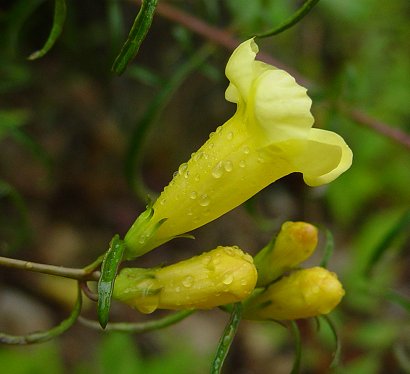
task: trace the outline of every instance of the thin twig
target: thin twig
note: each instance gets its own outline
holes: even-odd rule
[[[74,268],[69,268],[65,267],[46,264],[38,263],[28,261],[13,259],[9,258],[0,256],[0,266],[36,272],[79,280],[88,281],[96,281],[99,279],[100,273],[99,271],[94,271],[90,272],[84,269]]]
[[[407,148],[410,149],[410,135],[397,128],[385,123],[378,120],[357,109],[352,109],[345,112],[354,121],[359,124],[369,128],[380,134],[393,140]]]
[[[104,331],[114,331],[136,333],[142,333],[159,329],[164,328],[177,323],[186,318],[195,312],[195,310],[183,310],[169,315],[159,319],[147,322],[133,323],[120,322],[108,323]],[[80,317],[79,320],[82,324],[90,328],[102,331],[102,329],[99,322]]]
[[[161,16],[184,26],[190,30],[219,45],[223,46],[229,50],[233,50],[240,44],[239,40],[233,36],[231,32],[214,27],[199,19],[165,2],[158,3],[156,12]],[[410,135],[397,128],[372,117],[358,109],[352,109],[345,112],[347,116],[353,120],[358,124],[369,128],[375,132],[380,134],[410,149]],[[265,53],[261,52],[257,55],[260,60],[285,70],[295,77],[298,82],[303,85],[311,88],[316,85],[308,79],[276,59]],[[142,0],[132,0],[140,4]]]

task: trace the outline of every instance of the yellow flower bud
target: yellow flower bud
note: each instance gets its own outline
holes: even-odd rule
[[[251,297],[245,303],[244,317],[249,319],[264,320],[290,320],[313,317],[331,312],[339,303],[345,293],[341,284],[338,280],[336,274],[320,267],[310,268],[296,271],[274,283],[261,293]]]
[[[316,227],[306,222],[289,222],[283,224],[279,233],[276,238],[258,253],[254,258],[254,262],[258,272],[258,276],[257,287],[266,286],[279,277],[285,272],[297,266],[302,262],[309,258],[316,248],[318,240],[318,231]]]
[[[218,127],[205,144],[194,154],[188,162],[181,165],[170,183],[164,190],[152,207],[153,211],[149,220],[138,219],[125,236],[127,258],[139,256],[171,239],[201,226],[217,218],[241,204],[274,181],[293,172],[302,172],[306,183],[313,186],[329,183],[350,167],[352,160],[352,152],[340,136],[332,132],[319,129],[311,129],[314,121],[310,112],[311,100],[306,93],[306,89],[297,84],[291,75],[270,65],[254,60],[259,49],[254,41],[250,39],[239,46],[233,53],[226,66],[226,75],[230,81],[225,96],[227,100],[237,104],[237,112],[222,126]]]
[[[150,313],[157,309],[208,309],[218,306],[238,302],[248,297],[254,289],[257,278],[257,273],[251,256],[243,252],[237,247],[219,247],[211,251],[184,261],[163,268],[149,269],[126,268],[121,271],[115,282],[113,297],[137,309],[143,313]]]

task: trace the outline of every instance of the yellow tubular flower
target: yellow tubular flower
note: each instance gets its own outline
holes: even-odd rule
[[[239,46],[233,53],[226,66],[226,75],[230,81],[225,96],[227,100],[237,104],[237,112],[222,126],[218,127],[208,140],[191,158],[188,162],[181,165],[170,183],[164,190],[152,207],[153,211],[147,213],[149,219],[138,219],[125,237],[127,247],[126,256],[130,258],[139,256],[169,240],[203,225],[217,218],[236,207],[276,180],[293,172],[301,172],[307,184],[313,186],[329,183],[350,167],[352,160],[352,152],[340,136],[332,132],[319,129],[311,129],[314,121],[310,112],[311,100],[307,95],[306,89],[298,85],[293,77],[286,72],[259,61],[254,61],[259,48],[251,38]]]
[[[276,238],[258,253],[254,258],[254,262],[258,272],[258,276],[257,287],[262,287],[267,285],[279,277],[285,272],[290,270],[309,258],[316,248],[318,240],[318,231],[316,227],[306,222],[289,222],[283,224],[279,233]]]
[[[290,320],[307,318],[329,313],[338,305],[345,293],[341,284],[338,280],[336,274],[320,267],[310,268],[296,271],[274,283],[261,293],[248,299],[245,303],[244,317],[248,319],[265,320]]]
[[[127,304],[143,313],[150,313],[158,309],[170,309],[174,310],[191,309],[209,309],[218,306],[242,301],[250,295],[256,285],[257,273],[251,256],[243,252],[237,247],[219,247],[211,251],[184,261],[163,268],[149,269],[127,268],[122,270],[116,278],[113,297]]]

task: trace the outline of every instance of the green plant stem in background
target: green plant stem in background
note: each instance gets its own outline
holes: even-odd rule
[[[34,60],[40,58],[46,54],[53,46],[60,35],[63,29],[64,24],[66,17],[66,5],[65,0],[55,0],[55,4],[53,22],[52,28],[48,38],[44,45],[41,49],[34,52],[27,58],[30,60]]]
[[[324,250],[324,254],[319,266],[326,268],[327,268],[328,263],[331,258],[333,254],[334,248],[334,239],[332,234],[330,230],[326,229],[325,231],[326,237],[326,242]]]
[[[292,369],[290,373],[291,374],[296,374],[300,373],[301,357],[302,351],[301,336],[299,328],[296,322],[291,320],[290,325],[290,329],[294,339],[295,349],[295,357]]]
[[[0,266],[41,273],[63,277],[84,281],[97,281],[100,276],[100,271],[91,271],[87,268],[83,269],[75,268],[70,268],[27,261],[14,259],[9,258],[0,256]]]
[[[261,38],[267,37],[271,36],[276,35],[286,30],[296,24],[307,15],[310,11],[320,0],[307,0],[294,14],[283,23],[277,27],[262,33],[256,35],[256,37]]]
[[[150,331],[162,329],[177,323],[191,315],[196,311],[194,310],[184,310],[172,314],[157,320],[139,323],[127,323],[123,322],[113,323],[108,323],[104,331],[112,331],[132,333],[142,333]],[[98,321],[92,321],[82,317],[78,320],[84,325],[90,328],[100,330],[102,329]]]
[[[242,305],[243,304],[239,303],[234,304],[230,319],[226,326],[222,336],[219,342],[215,356],[211,368],[211,374],[217,374],[221,373],[222,367],[225,360],[229,351],[231,345],[236,334],[242,315]]]
[[[119,75],[121,75],[125,70],[130,61],[135,57],[151,25],[158,0],[144,0],[137,16],[135,19],[126,41],[123,46],[112,67],[112,71]]]
[[[24,345],[37,343],[41,343],[52,339],[60,335],[69,329],[75,322],[78,318],[81,311],[82,305],[82,295],[81,290],[78,284],[78,289],[77,300],[75,305],[69,317],[53,328],[49,330],[39,332],[35,332],[30,334],[20,336],[16,336],[3,333],[0,333],[0,343],[12,345]]]
[[[129,184],[141,200],[145,202],[149,194],[152,198],[153,193],[147,188],[139,171],[142,154],[143,145],[149,131],[168,102],[175,92],[190,74],[201,66],[215,49],[207,43],[206,45],[193,54],[188,60],[181,65],[164,85],[161,90],[151,102],[145,111],[142,117],[137,123],[129,141],[129,144],[125,161],[125,173]]]
[[[364,272],[365,276],[369,277],[372,270],[382,257],[392,246],[392,245],[396,240],[402,233],[408,233],[408,229],[410,226],[410,210],[406,210],[400,218],[390,229],[375,248],[372,252],[372,255],[367,264],[367,266]]]

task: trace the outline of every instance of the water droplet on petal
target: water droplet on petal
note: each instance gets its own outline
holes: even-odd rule
[[[244,168],[246,166],[246,162],[244,160],[240,160],[239,163],[239,167]]]
[[[230,160],[226,160],[225,162],[224,160],[223,166],[225,170],[225,171],[230,172],[233,170],[233,164]]]
[[[218,126],[216,130],[216,133],[220,133],[222,129],[222,126]]]
[[[209,205],[210,204],[210,200],[207,194],[203,194],[203,196],[202,194],[199,201],[199,205],[205,207]]]
[[[232,140],[234,136],[234,134],[232,131],[227,133],[227,138],[228,140]]]
[[[250,152],[250,148],[248,146],[244,146],[242,149],[243,153],[245,154],[249,154]]]
[[[179,286],[175,288],[175,290],[178,294],[181,290],[181,289]]]
[[[192,276],[189,276],[185,277],[182,281],[183,286],[189,288],[193,285],[194,279]]]
[[[197,197],[197,192],[193,191],[192,191],[189,196],[191,198],[189,199],[195,200]]]
[[[229,275],[226,275],[222,282],[226,285],[230,285],[233,281],[233,275],[231,274],[227,274]]]
[[[179,171],[175,171],[173,174],[173,178],[177,177],[179,173],[177,172]]]
[[[198,161],[204,156],[204,152],[203,151],[199,151],[195,153],[193,157],[194,160],[197,161]]]
[[[224,167],[222,161],[219,161],[216,165],[212,170],[211,173],[214,178],[218,179],[222,177],[224,171]]]
[[[181,164],[178,170],[178,173],[182,175],[183,174],[185,173],[188,167],[188,164],[186,163],[182,163],[184,164]]]

